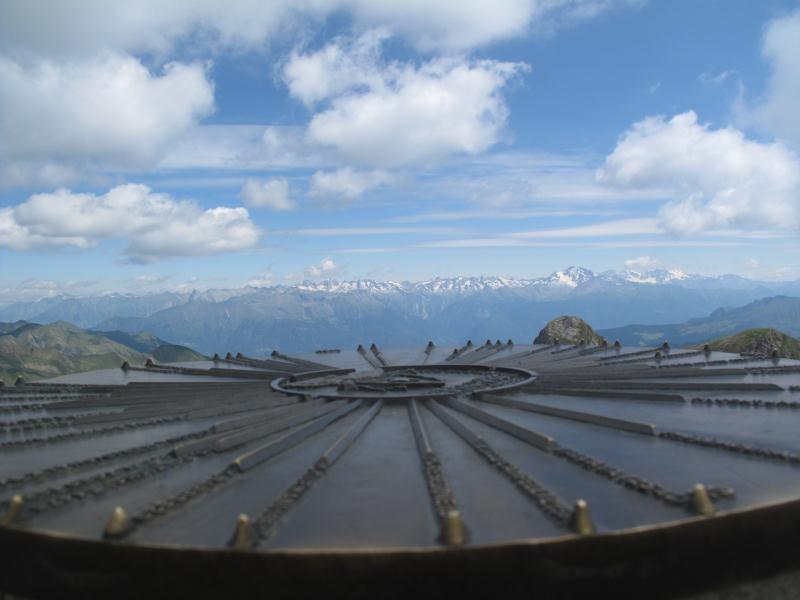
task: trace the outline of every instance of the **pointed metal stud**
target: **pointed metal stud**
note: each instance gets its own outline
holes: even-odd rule
[[[448,546],[461,546],[466,544],[468,538],[466,526],[458,510],[452,510],[447,515],[442,526],[441,539],[442,543]]]
[[[570,527],[575,534],[582,535],[586,535],[594,533],[596,531],[588,508],[588,503],[584,500],[580,499],[576,501],[570,521]]]
[[[113,511],[103,530],[103,537],[106,539],[116,539],[122,537],[129,529],[129,524],[127,516],[123,508],[118,505]]]
[[[706,516],[712,516],[715,514],[716,510],[703,484],[698,483],[694,485],[691,494],[691,508],[696,514]]]
[[[251,522],[249,518],[246,514],[240,514],[237,518],[235,529],[228,546],[235,550],[247,550],[254,547],[255,540],[255,536]]]
[[[215,353],[212,358],[212,361],[216,363],[220,361],[220,357],[218,353]]]
[[[468,340],[466,344],[467,349],[468,348],[472,348],[473,347],[473,343],[472,340]]]
[[[150,368],[154,366],[154,361],[153,363],[152,359],[148,358],[145,363],[145,367],[148,368]]]
[[[124,361],[121,366],[120,368],[125,372],[127,372],[130,368],[128,361]]]
[[[19,376],[16,380],[15,382],[15,386],[21,386],[25,384],[23,377]]]
[[[23,503],[23,497],[20,495],[14,495],[10,500],[8,509],[5,515],[0,520],[0,526],[11,526],[20,513]]]
[[[230,352],[227,352],[226,355],[226,360],[233,360],[234,357],[233,356]]]

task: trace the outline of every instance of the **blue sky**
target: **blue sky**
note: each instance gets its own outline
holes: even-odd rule
[[[11,1],[0,6],[0,303],[60,293],[79,294],[282,284],[313,278],[422,280],[436,276],[495,274],[518,277],[542,275],[575,264],[596,270],[666,268],[709,274],[732,273],[763,279],[800,278],[800,110],[800,5],[785,1],[508,0],[457,2],[334,0],[327,2],[141,2],[126,12],[100,2]]]

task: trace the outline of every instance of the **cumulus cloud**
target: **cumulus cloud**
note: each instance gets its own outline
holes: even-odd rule
[[[597,175],[600,182],[618,188],[665,191],[676,198],[661,208],[659,216],[662,226],[673,234],[689,234],[701,231],[734,227],[749,229],[760,227],[791,229],[800,227],[800,163],[788,148],[780,143],[763,143],[749,139],[740,131],[731,127],[715,129],[698,122],[697,115],[691,111],[670,118],[650,117],[635,124],[623,135]]]
[[[333,171],[327,172],[318,171],[313,174],[310,181],[310,192],[312,196],[319,198],[338,198],[346,200],[355,200],[365,193],[378,187],[392,182],[396,178],[391,174],[383,170],[361,171],[355,170],[349,167],[345,167]]]
[[[68,179],[71,167],[94,163],[109,167],[144,167],[154,163],[167,143],[213,109],[213,85],[207,80],[204,65],[169,63],[155,75],[133,57],[111,54],[82,62],[59,63],[47,60],[38,61],[28,68],[0,56],[0,157],[13,165],[7,168],[6,178],[24,179],[38,173],[46,179]]]
[[[645,271],[662,268],[664,264],[659,260],[646,255],[635,258],[624,260],[625,267],[628,269],[640,271]]]
[[[746,124],[755,123],[766,129],[779,138],[790,140],[800,145],[800,112],[797,108],[800,95],[800,9],[788,16],[771,21],[766,28],[762,49],[762,55],[771,65],[771,73],[766,94],[752,106],[741,107],[741,117]]]
[[[359,87],[372,88],[383,85],[383,79],[378,67],[380,59],[380,45],[390,35],[384,30],[373,30],[353,39],[341,38],[317,51],[310,53],[292,52],[284,68],[283,76],[291,94],[309,107],[321,101]]]
[[[267,208],[276,211],[290,211],[296,209],[296,204],[291,198],[289,192],[289,185],[287,180],[283,178],[275,178],[265,181],[252,179],[248,179],[244,184],[241,190],[241,195],[248,206],[259,208]]]
[[[317,278],[323,276],[330,276],[338,270],[338,267],[331,257],[326,257],[318,264],[309,266],[304,272],[307,277]]]
[[[423,51],[461,51],[523,34],[531,28],[550,30],[559,26],[586,19],[619,5],[639,4],[641,0],[449,0],[434,2],[423,0],[332,0],[324,2],[317,0],[236,0],[224,3],[213,0],[138,0],[134,8],[121,9],[114,3],[98,0],[6,0],[0,4],[0,50],[33,52],[48,55],[84,55],[103,50],[167,52],[179,41],[201,42],[226,47],[257,47],[310,21],[320,22],[332,15],[345,15],[358,27],[391,26],[395,31]]]
[[[337,40],[314,53],[294,53],[285,67],[284,76],[291,94],[308,105],[327,101],[326,106],[314,115],[308,127],[308,138],[311,143],[336,148],[345,159],[363,165],[386,167],[428,162],[455,153],[475,154],[486,150],[498,141],[506,124],[508,111],[500,92],[512,78],[527,68],[524,64],[484,60],[471,60],[461,57],[436,58],[418,65],[397,62],[385,63],[380,61],[379,45],[384,36],[382,32],[371,32],[354,41]]]
[[[64,247],[87,248],[107,239],[124,238],[129,241],[125,253],[132,262],[147,263],[167,257],[208,255],[251,248],[257,244],[260,232],[250,219],[246,209],[221,207],[204,210],[194,202],[174,199],[166,194],[154,193],[146,185],[126,184],[115,187],[102,195],[76,193],[63,189],[50,193],[33,195],[23,203],[0,210],[0,246],[14,250],[24,250],[43,247]]]

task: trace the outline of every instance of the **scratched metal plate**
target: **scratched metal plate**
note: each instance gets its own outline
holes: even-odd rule
[[[487,544],[538,543],[609,534],[624,536],[643,526],[660,528],[713,520],[800,499],[800,361],[764,360],[685,349],[657,349],[527,345],[489,341],[455,348],[382,349],[364,345],[356,350],[289,356],[278,352],[261,360],[230,354],[212,361],[93,372],[0,389],[0,547],[3,531],[24,532],[44,541],[56,536],[138,548],[168,547],[230,550],[268,554],[283,551],[365,551],[479,548]]]

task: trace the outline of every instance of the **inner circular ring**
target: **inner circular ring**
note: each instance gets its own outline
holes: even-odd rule
[[[387,366],[371,371],[357,371],[353,369],[335,369],[302,373],[276,379],[271,382],[272,389],[288,394],[328,399],[348,398],[353,399],[396,399],[401,400],[442,398],[505,391],[531,384],[536,378],[535,372],[513,367],[497,367],[486,365],[405,365],[401,366]]]

